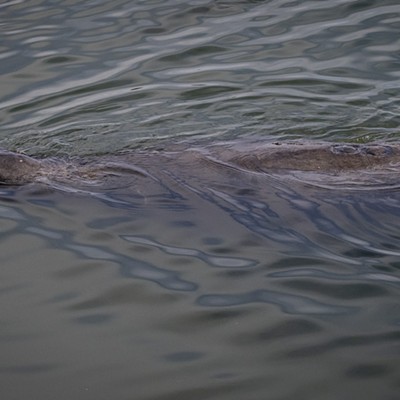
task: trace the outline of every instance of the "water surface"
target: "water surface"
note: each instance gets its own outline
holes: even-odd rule
[[[91,196],[48,190],[35,186],[1,190],[2,264],[1,306],[2,324],[2,359],[0,373],[3,391],[11,397],[21,399],[32,393],[41,398],[117,398],[170,399],[179,396],[196,399],[321,398],[353,397],[395,399],[399,388],[399,236],[400,199],[398,191],[329,190],[271,180],[263,175],[244,180],[240,172],[208,183],[208,187],[170,184],[166,191],[143,195],[132,187]]]
[[[318,399],[397,399],[400,388],[400,311],[399,307],[400,259],[400,193],[396,184],[372,188],[367,183],[350,188],[327,181],[318,186],[271,175],[185,163],[172,170],[160,167],[155,181],[127,174],[115,176],[108,186],[74,182],[58,186],[0,187],[0,257],[0,394],[2,398],[155,400]],[[1,146],[39,156],[75,156],[104,155],[191,138],[196,144],[255,137],[263,142],[292,139],[369,142],[398,140],[400,7],[397,1],[201,1],[14,1],[0,4],[0,94]]]
[[[45,1],[11,1],[2,5],[2,47],[0,113],[3,145],[37,154],[86,154],[135,147],[138,140],[186,135],[212,138],[254,135],[268,137],[307,137],[334,140],[351,140],[398,139],[400,7],[397,0],[371,1],[285,1],[177,1],[65,1],[56,3]]]

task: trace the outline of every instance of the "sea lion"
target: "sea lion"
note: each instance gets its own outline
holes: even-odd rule
[[[157,176],[157,169],[172,168],[176,163],[175,175],[179,174],[179,168],[185,167],[194,169],[211,165],[218,168],[230,168],[258,173],[290,171],[300,171],[333,174],[352,171],[385,171],[396,172],[400,162],[400,144],[344,144],[301,142],[282,142],[268,143],[236,141],[234,142],[222,142],[204,146],[183,144],[167,146],[163,150],[151,149],[95,158],[69,160],[43,159],[36,159],[26,155],[0,150],[0,183],[8,185],[20,185],[35,182],[45,182],[52,181],[65,183],[69,181],[99,181],[104,176],[111,175],[134,174],[150,177]]]

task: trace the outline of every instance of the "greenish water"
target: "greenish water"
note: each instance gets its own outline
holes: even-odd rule
[[[88,154],[134,147],[139,139],[194,135],[211,138],[256,135],[267,137],[306,137],[340,140],[398,139],[399,112],[399,5],[397,0],[371,1],[176,1],[36,1],[7,1],[1,5],[1,93],[0,98],[1,144],[9,148],[27,150],[34,154]]]
[[[400,192],[396,183],[377,187],[368,183],[368,174],[350,176],[355,187],[343,187],[338,173],[334,189],[329,174],[311,178],[325,188],[276,175],[239,170],[191,160],[178,152],[167,163],[147,161],[151,174],[124,163],[125,172],[93,185],[78,179],[59,185],[0,186],[0,395],[1,399],[192,400],[334,400],[339,399],[396,400],[400,391]],[[71,156],[108,155],[132,150],[154,148],[189,139],[194,144],[226,140],[263,142],[292,139],[369,142],[399,140],[400,70],[400,5],[395,1],[176,1],[26,1],[12,0],[0,3],[0,146],[38,156]]]

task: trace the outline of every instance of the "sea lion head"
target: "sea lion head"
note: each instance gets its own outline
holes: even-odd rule
[[[32,182],[39,174],[41,167],[41,162],[26,155],[15,153],[0,149],[0,184],[15,185],[20,185]]]

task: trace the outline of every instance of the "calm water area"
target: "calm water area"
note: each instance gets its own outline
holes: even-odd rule
[[[134,157],[105,182],[77,178],[58,184],[0,185],[0,399],[83,400],[244,400],[334,400],[339,399],[398,400],[400,388],[400,186],[395,182],[374,185],[367,173],[351,176],[352,185],[332,184],[330,175],[303,179],[239,170],[201,162],[183,151],[165,162],[151,154],[151,174],[135,166]],[[372,142],[398,143],[400,138],[400,4],[398,0],[231,0],[133,0],[53,0],[5,0],[0,3],[0,147],[41,158],[106,160],[116,154],[141,154],[146,160],[146,150],[184,143],[201,144],[248,141],[264,143],[293,140],[367,143]]]

